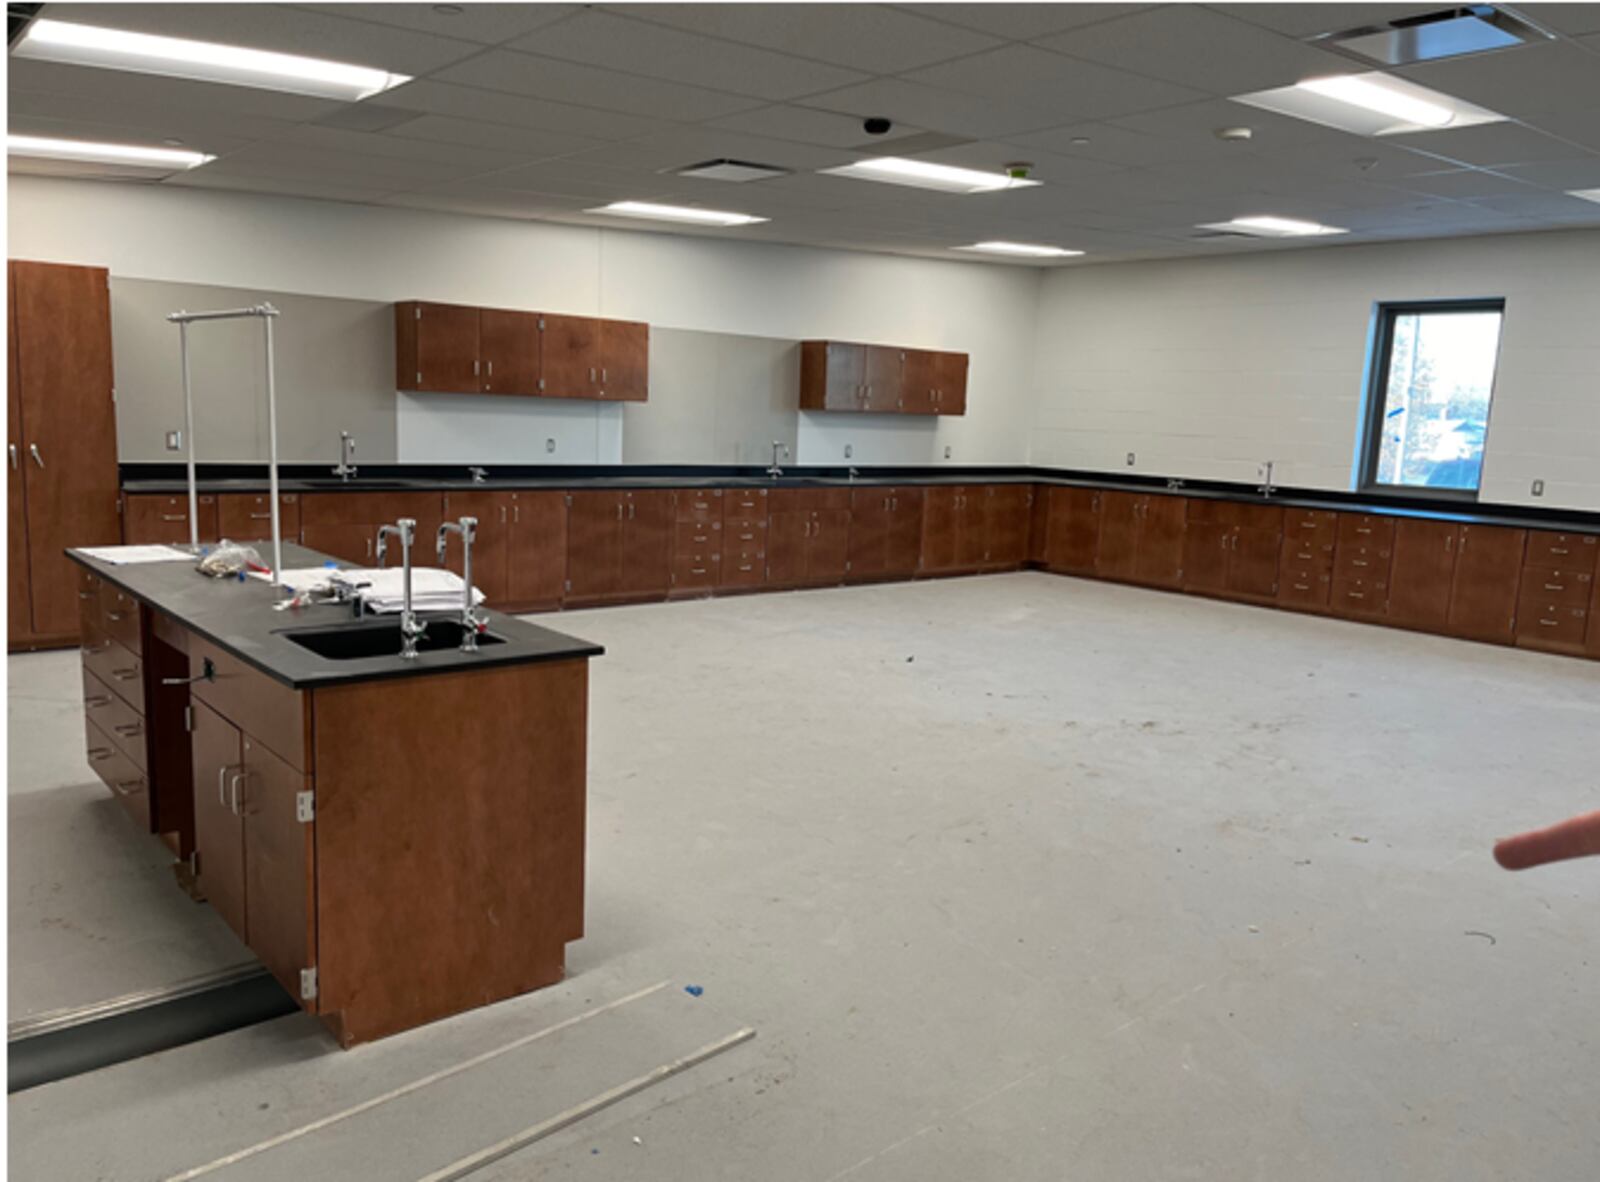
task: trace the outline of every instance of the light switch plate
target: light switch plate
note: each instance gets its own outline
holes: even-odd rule
[[[944,449],[944,459],[952,459],[953,449],[951,445],[946,445]]]
[[[1127,452],[1126,461],[1127,466],[1131,467],[1135,465],[1135,459],[1136,461],[1135,452]]]
[[[847,443],[844,447],[843,455],[845,459],[850,459],[853,455],[853,446]]]
[[[1540,497],[1544,496],[1545,482],[1541,479],[1535,479],[1532,483],[1531,491],[1533,496]]]

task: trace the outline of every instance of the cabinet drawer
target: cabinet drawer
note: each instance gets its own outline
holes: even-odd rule
[[[764,548],[745,548],[725,550],[721,564],[721,582],[723,586],[750,586],[764,583],[766,577]]]
[[[1555,647],[1564,649],[1581,650],[1586,636],[1588,620],[1588,608],[1551,603],[1525,593],[1519,600],[1517,623],[1517,644],[1527,647]]]
[[[720,521],[688,522],[681,521],[676,524],[674,533],[675,549],[674,553],[681,554],[697,551],[714,551],[720,549],[722,534],[722,526]]]
[[[82,673],[85,718],[118,747],[120,751],[142,771],[147,768],[145,720],[143,716],[86,668]]]
[[[1395,519],[1371,514],[1347,513],[1340,516],[1338,526],[1338,541],[1341,551],[1347,546],[1375,546],[1387,551],[1392,544],[1395,530]]]
[[[1593,591],[1594,575],[1579,570],[1524,567],[1521,580],[1521,596],[1566,606],[1586,606]]]
[[[709,489],[705,490],[679,490],[673,494],[676,519],[679,523],[692,522],[721,522],[723,510],[722,505],[723,497],[722,490]]]
[[[1310,546],[1328,546],[1330,550],[1338,535],[1338,514],[1332,511],[1291,508],[1285,511],[1284,526],[1286,538]]]
[[[765,516],[758,519],[741,519],[725,521],[721,536],[724,549],[729,550],[740,547],[747,548],[751,547],[764,548],[768,524]]]
[[[143,656],[140,622],[140,606],[137,600],[118,589],[111,584],[101,580],[98,598],[103,631],[134,654]]]
[[[92,723],[86,723],[86,754],[90,767],[94,772],[145,829],[149,828],[149,789],[148,778],[107,735]]]
[[[1600,555],[1600,536],[1564,533],[1544,530],[1529,530],[1525,562],[1526,566],[1566,569],[1594,574],[1597,568],[1597,559]]]
[[[1386,578],[1356,576],[1336,574],[1331,583],[1330,605],[1341,614],[1362,616],[1381,615],[1387,611],[1388,585]]]
[[[402,517],[410,517],[418,521],[419,540],[436,529],[443,513],[443,497],[441,493],[373,492],[337,492],[306,495],[300,503],[300,521],[302,526],[325,525],[377,525],[395,522]]]
[[[726,524],[736,518],[743,519],[758,519],[764,522],[768,512],[768,489],[731,489],[724,491],[724,519]]]
[[[78,579],[78,588],[80,635],[87,638],[90,633],[104,630],[100,601],[102,581],[98,576],[80,568]]]
[[[1342,540],[1336,551],[1335,564],[1336,572],[1356,577],[1371,577],[1387,574],[1391,565],[1392,551],[1388,546],[1354,544],[1346,545]]]
[[[142,659],[100,631],[87,631],[81,641],[80,652],[84,669],[113,691],[141,715],[145,712]]]
[[[206,703],[217,713],[299,771],[311,772],[308,738],[309,723],[304,694],[276,681],[191,631],[187,646],[190,678],[199,678],[208,659],[214,670],[211,680],[195,680],[189,688],[192,696]]]
[[[1294,569],[1284,569],[1280,576],[1277,601],[1287,606],[1325,608],[1329,602],[1332,579],[1327,569],[1301,567]]]
[[[720,574],[720,554],[710,550],[695,551],[679,551],[674,561],[673,586],[674,590],[697,589],[710,589],[717,585]]]
[[[1286,535],[1282,552],[1282,560],[1285,565],[1313,568],[1323,571],[1330,571],[1334,563],[1334,546],[1331,540],[1322,544],[1290,535]]]
[[[779,489],[771,491],[769,502],[771,512],[811,512],[833,510],[850,510],[851,490],[847,487],[835,488],[807,489]]]

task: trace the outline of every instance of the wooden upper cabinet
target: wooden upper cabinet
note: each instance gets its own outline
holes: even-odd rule
[[[395,305],[397,366],[396,379],[398,389],[445,393],[478,393],[481,389],[480,309],[474,307],[411,301]]]
[[[649,325],[639,322],[600,320],[601,354],[600,377],[597,396],[607,401],[647,401],[648,388]]]
[[[802,341],[800,405],[801,409],[920,415],[961,414],[965,411],[967,354],[832,341]]]
[[[481,392],[516,395],[536,394],[541,391],[542,363],[542,335],[539,330],[539,316],[535,313],[484,308],[479,311],[479,337],[481,356]]]

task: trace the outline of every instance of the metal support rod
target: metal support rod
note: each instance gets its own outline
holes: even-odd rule
[[[184,400],[184,428],[187,447],[187,483],[190,544],[198,548],[198,505],[193,407],[186,321],[179,321],[182,364],[182,381]]]
[[[278,311],[269,304],[263,304],[242,308],[201,312],[190,312],[183,310],[170,314],[167,318],[170,322],[181,323],[210,320],[216,320],[278,315]]]
[[[269,427],[269,490],[271,501],[271,521],[273,548],[272,586],[281,588],[282,554],[279,484],[273,323],[277,311],[266,304],[263,308],[264,338]]]

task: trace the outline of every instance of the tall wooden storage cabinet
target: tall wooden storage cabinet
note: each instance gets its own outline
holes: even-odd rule
[[[10,316],[8,328],[10,394],[8,402],[8,474],[11,502],[8,523],[10,569],[8,643],[10,648],[42,648],[76,643],[79,633],[78,576],[62,552],[68,547],[113,544],[121,540],[108,276],[106,269],[14,261],[9,264]]]

